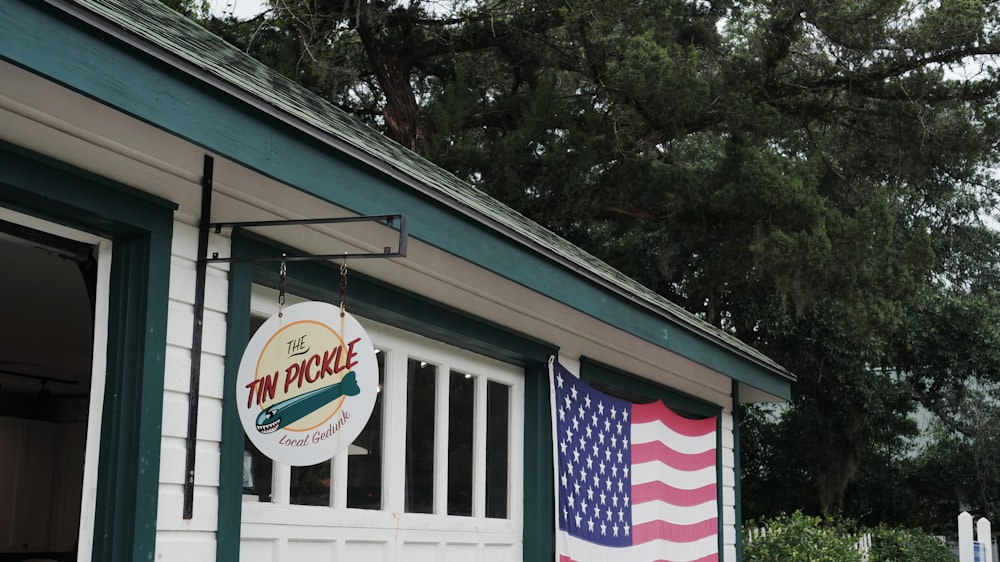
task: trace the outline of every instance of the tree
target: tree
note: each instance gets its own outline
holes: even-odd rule
[[[876,474],[869,464],[902,447],[907,415],[919,401],[944,414],[944,397],[970,379],[996,380],[999,351],[984,325],[963,323],[971,315],[996,316],[997,236],[983,221],[996,195],[997,97],[1000,83],[987,62],[999,52],[996,6],[980,0],[723,0],[696,2],[677,0],[473,0],[444,5],[417,0],[274,0],[271,14],[248,22],[209,20],[207,26],[415,150],[591,252],[711,323],[762,349],[799,376],[791,406],[777,418],[749,415],[746,435],[760,437],[760,471],[773,475],[794,466],[794,479],[816,513],[851,507],[850,485]],[[763,509],[793,510],[791,496],[777,501],[749,498]],[[941,323],[950,319],[972,340],[950,341]]]

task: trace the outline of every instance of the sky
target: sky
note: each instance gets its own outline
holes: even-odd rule
[[[266,0],[210,0],[211,12],[218,16],[228,15],[232,14],[239,19],[247,19],[253,17],[267,9],[267,4]]]

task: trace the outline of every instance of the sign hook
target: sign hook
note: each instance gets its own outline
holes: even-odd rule
[[[346,306],[347,278],[347,271],[348,273],[346,252],[340,268],[340,288],[339,299],[340,315],[342,318],[345,316]]]
[[[278,317],[282,318],[286,295],[285,291],[286,285],[287,272],[286,259],[285,261],[286,254],[282,253],[279,269],[278,296]]]

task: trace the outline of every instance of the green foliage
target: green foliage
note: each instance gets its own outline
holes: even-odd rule
[[[930,429],[927,442],[908,463],[911,468],[906,478],[907,487],[917,491],[916,512],[927,519],[913,523],[942,534],[953,534],[955,503],[966,506],[967,510],[995,521],[1000,514],[1000,438],[995,429],[1000,422],[1000,410],[996,406],[995,398],[997,391],[995,384],[990,387],[978,385],[963,389],[960,396],[949,397],[949,408],[962,413],[960,418],[951,413],[936,417]],[[939,524],[951,520],[952,524]]]
[[[955,562],[956,558],[954,554],[941,540],[923,532],[910,529],[881,526],[871,531],[872,541],[869,562]]]
[[[848,520],[810,516],[796,512],[790,515],[780,515],[767,520],[749,522],[744,529],[743,546],[745,562],[859,562],[864,559],[870,562],[955,562],[955,554],[938,538],[919,530],[881,525],[871,529],[856,529]],[[859,542],[863,536],[871,539],[867,557],[863,559]]]
[[[857,546],[858,537],[835,524],[832,520],[803,515],[800,511],[789,515],[784,515],[762,522],[761,528],[766,528],[766,535],[756,538],[751,541],[744,539],[743,561],[748,562],[861,562],[862,558]]]

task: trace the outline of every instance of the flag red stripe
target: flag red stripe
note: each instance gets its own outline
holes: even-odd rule
[[[719,558],[718,554],[714,553],[691,561],[689,562],[718,562]],[[665,559],[661,559],[652,562],[674,562]]]
[[[633,404],[631,422],[635,424],[661,421],[668,427],[681,435],[693,437],[708,435],[716,430],[717,418],[713,417],[701,419],[690,419],[678,415],[661,402],[657,401],[649,404]]]
[[[649,462],[658,461],[676,469],[684,471],[693,471],[716,466],[716,453],[714,449],[692,454],[687,454],[675,451],[659,440],[646,443],[632,444],[631,455],[633,465]]]
[[[651,501],[662,501],[671,505],[682,507],[690,507],[717,500],[717,488],[714,483],[690,490],[680,489],[659,481],[653,481],[640,484],[632,484],[632,504],[639,504]]]
[[[719,556],[716,552],[690,561],[691,562],[719,562]],[[559,562],[578,562],[578,561],[568,556],[560,554],[559,558]],[[650,562],[675,562],[670,560],[664,559],[658,559]]]
[[[632,529],[633,544],[641,544],[656,540],[665,540],[677,543],[687,543],[718,534],[718,521],[716,517],[688,525],[680,525],[658,520],[635,525]]]

